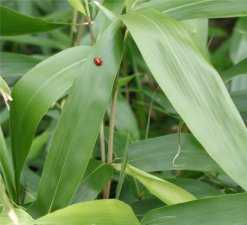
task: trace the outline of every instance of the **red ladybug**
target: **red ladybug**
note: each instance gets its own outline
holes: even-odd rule
[[[95,57],[94,60],[95,65],[97,66],[101,66],[103,64],[103,60],[99,57]]]

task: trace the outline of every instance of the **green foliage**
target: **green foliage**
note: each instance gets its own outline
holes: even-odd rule
[[[0,0],[0,51],[0,225],[7,225],[184,225],[246,225],[247,155],[247,65],[247,29],[246,24],[247,0],[127,0],[123,1],[107,0],[103,1],[77,0],[14,0],[10,1]]]

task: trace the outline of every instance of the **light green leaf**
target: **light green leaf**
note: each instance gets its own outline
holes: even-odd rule
[[[82,2],[80,1],[82,0],[68,0],[68,1],[73,8],[78,11],[85,15],[86,15],[86,11],[84,6]]]
[[[0,36],[13,35],[32,33],[44,32],[59,28],[59,27],[63,26],[63,24],[53,23],[42,19],[29,16],[22,14],[19,13],[13,10],[0,5],[0,12],[1,18],[5,18],[0,20]]]
[[[164,13],[177,19],[181,19],[204,18],[217,18],[247,16],[247,0],[153,0],[139,5],[135,8],[137,9],[154,8]]]
[[[125,173],[133,177],[143,184],[150,192],[166,204],[171,205],[186,202],[195,200],[196,198],[190,193],[172,183],[152,175],[130,165],[126,165]],[[120,171],[121,169],[121,164],[113,164],[113,166],[116,170]]]
[[[43,215],[48,212],[56,210],[68,205],[76,191],[83,177],[91,156],[107,106],[108,106],[115,78],[120,66],[122,55],[122,35],[120,31],[120,23],[114,23],[107,29],[95,46],[90,52],[86,63],[80,69],[81,76],[75,81],[65,105],[60,119],[58,123],[57,128],[49,146],[48,153],[44,167],[42,177],[40,182],[37,200],[34,205],[34,210],[38,216]],[[96,66],[94,62],[94,57],[101,57],[104,63],[100,66]],[[70,175],[73,171],[73,176]]]
[[[194,135],[209,154],[235,182],[247,190],[247,129],[226,88],[218,73],[203,56],[182,23],[163,15],[156,11],[150,10],[148,11],[131,13],[122,17],[123,20],[133,37],[144,59],[157,82],[168,98]]]
[[[189,225],[228,225],[245,225],[247,220],[247,206],[246,202],[247,200],[247,196],[246,192],[241,194],[227,195],[195,201],[183,204],[155,209],[146,214],[142,222],[143,225]]]
[[[92,224],[99,225],[125,225],[129,224],[134,225],[140,225],[139,221],[138,221],[133,212],[129,206],[119,201],[115,200],[97,200],[99,201],[94,201],[78,204],[73,205],[63,209],[47,215],[35,221],[35,224],[40,225],[94,225]]]
[[[22,168],[28,154],[35,132],[40,121],[47,112],[50,107],[59,99],[60,99],[71,86],[75,78],[81,74],[82,65],[85,61],[90,47],[85,47],[77,47],[65,50],[54,56],[53,56],[42,62],[29,71],[15,86],[12,93],[13,99],[14,99],[11,105],[10,115],[10,119],[12,134],[12,146],[13,158],[15,166],[16,180],[17,185],[20,181],[20,177]]]

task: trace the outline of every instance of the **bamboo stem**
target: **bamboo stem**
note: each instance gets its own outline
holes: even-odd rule
[[[118,94],[119,90],[117,86],[116,86],[115,90],[114,90],[112,102],[110,119],[109,128],[109,133],[108,148],[107,163],[110,164],[112,163],[113,159],[113,154],[114,136],[114,132],[116,120],[116,107]],[[110,196],[111,184],[111,180],[107,185],[104,191],[103,192],[103,197],[104,199],[108,199]]]

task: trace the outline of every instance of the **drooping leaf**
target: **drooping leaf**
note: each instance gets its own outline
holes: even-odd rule
[[[16,181],[18,184],[22,168],[28,154],[37,127],[42,117],[46,114],[48,110],[58,99],[62,97],[71,86],[75,78],[81,74],[81,66],[85,61],[90,47],[77,47],[65,50],[58,54],[47,59],[36,66],[27,73],[15,86],[12,93],[13,99],[10,112],[10,119],[12,135],[12,146],[13,158],[15,167]]]
[[[235,182],[247,190],[247,129],[226,88],[218,73],[203,56],[185,28],[182,23],[153,10],[150,10],[141,12],[131,13],[122,17],[123,20],[133,37],[154,77],[178,113],[183,119],[193,134],[198,140],[209,154]]]
[[[120,23],[118,22],[111,25],[105,32],[88,55],[87,62],[80,69],[81,76],[75,81],[65,105],[49,148],[39,187],[38,196],[33,208],[37,216],[43,215],[48,212],[52,212],[65,206],[70,202],[78,187],[84,174],[91,156],[99,131],[105,111],[109,103],[114,81],[119,68],[122,56],[122,36],[119,28]],[[94,57],[101,57],[104,63],[98,67],[94,62]],[[70,175],[73,170],[73,176]]]
[[[246,202],[247,200],[247,196],[246,192],[241,194],[225,195],[217,197],[199,200],[187,203],[166,207],[161,208],[150,211],[144,218],[142,222],[143,225],[189,225],[224,225],[228,224],[235,225],[245,225],[247,220],[247,206]]]
[[[133,212],[129,206],[119,201],[115,200],[100,200],[96,201],[92,201],[71,206],[47,215],[35,221],[35,224],[40,225],[83,225],[93,225],[91,224],[100,225],[125,225],[129,224],[134,225],[140,225],[140,224]]]
[[[206,18],[213,18],[230,17],[247,16],[247,2],[244,0],[153,0],[146,3],[141,4],[135,8],[137,9],[154,8],[162,12],[178,19]]]
[[[53,23],[42,19],[29,16],[22,14],[19,13],[13,10],[0,5],[0,13],[1,17],[0,24],[0,36],[13,35],[32,33],[44,32],[59,28],[59,27],[63,26],[63,24]]]
[[[145,172],[141,170],[130,165],[126,165],[125,173],[133,177],[143,184],[150,192],[166,204],[171,205],[195,200],[196,198],[190,193],[176,185],[172,183]],[[113,166],[116,170],[120,171],[121,169],[121,165],[119,164],[114,164]]]

